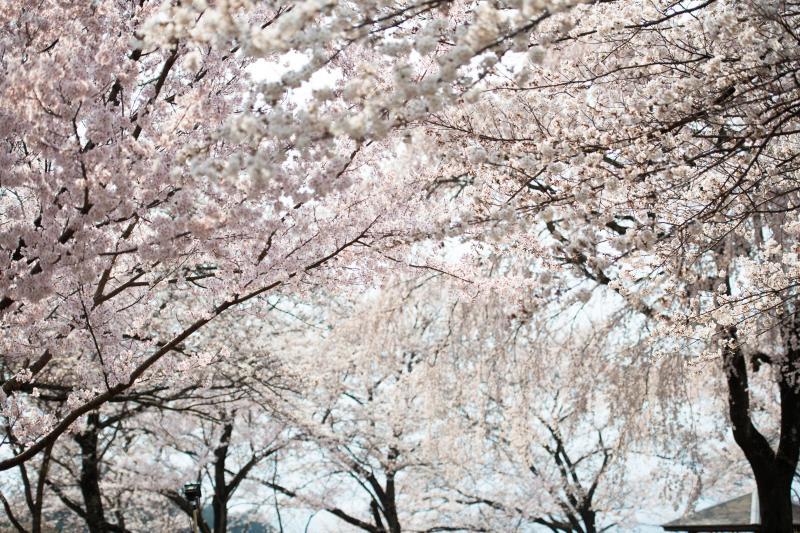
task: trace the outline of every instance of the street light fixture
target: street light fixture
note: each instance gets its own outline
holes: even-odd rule
[[[192,506],[192,529],[193,533],[198,533],[199,523],[199,514],[201,494],[201,488],[200,483],[186,483],[183,488],[184,496],[190,503]]]

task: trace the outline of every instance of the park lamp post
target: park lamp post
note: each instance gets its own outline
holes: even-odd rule
[[[183,488],[184,496],[190,503],[192,506],[192,529],[193,533],[198,533],[199,527],[199,515],[201,492],[201,488],[199,483],[186,483]]]

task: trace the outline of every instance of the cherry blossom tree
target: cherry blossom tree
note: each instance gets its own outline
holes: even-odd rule
[[[616,293],[647,325],[652,351],[641,362],[665,359],[662,396],[670,396],[688,364],[715,364],[726,381],[730,425],[758,483],[764,529],[787,532],[791,526],[790,486],[800,456],[800,397],[798,393],[796,199],[798,16],[792,3],[747,1],[651,2],[624,0],[587,4],[563,0],[340,2],[309,0],[288,4],[246,0],[39,2],[18,0],[0,14],[0,107],[3,173],[0,177],[0,337],[3,418],[9,423],[0,469],[17,468],[36,457],[44,474],[58,439],[105,405],[142,394],[228,353],[201,333],[220,316],[245,307],[255,315],[270,307],[270,294],[298,295],[318,286],[345,290],[389,268],[441,273],[505,297],[520,317],[555,299],[590,301],[593,288]],[[781,406],[771,421],[757,421],[754,390],[776,390]],[[24,491],[36,524],[42,499],[29,483]],[[251,76],[257,69],[272,75],[259,81]],[[60,400],[39,402],[43,390]],[[301,58],[295,66],[282,67],[289,57]],[[772,442],[766,427],[781,428]]]
[[[378,229],[385,204],[399,199],[374,193],[375,179],[350,167],[363,145],[313,124],[285,93],[295,85],[280,86],[284,98],[251,89],[247,70],[257,56],[240,52],[242,43],[221,31],[230,24],[263,32],[291,11],[288,7],[220,2],[214,10],[197,4],[182,10],[167,2],[110,2],[82,4],[16,2],[0,16],[3,78],[0,87],[5,169],[0,188],[0,238],[3,377],[3,411],[24,449],[0,462],[2,469],[11,468],[45,450],[77,420],[148,379],[148,371],[167,376],[182,371],[170,354],[198,348],[191,338],[217,316],[278,289],[325,279],[335,259],[352,264],[351,248],[361,248],[385,234]],[[27,396],[42,387],[60,388],[67,397],[57,410],[32,406]],[[334,114],[334,103],[315,105],[319,116]],[[280,57],[284,50],[278,46],[270,55]]]
[[[167,462],[166,469],[176,470],[176,464],[169,461],[179,454],[192,459],[199,474],[199,480],[210,487],[209,496],[204,501],[210,500],[211,520],[200,515],[198,528],[205,533],[224,533],[235,522],[229,518],[229,507],[237,496],[237,491],[272,458],[284,444],[278,436],[281,432],[269,431],[268,424],[258,420],[252,413],[236,416],[232,412],[228,417],[214,425],[222,431],[208,434],[205,427],[196,442],[192,443],[178,434],[157,443],[163,447],[158,455]],[[172,486],[162,486],[158,491],[183,512],[189,520],[193,519],[194,506],[180,492],[181,485],[173,482]],[[175,476],[164,476],[169,480],[176,482]],[[152,464],[146,466],[143,471],[156,466]],[[239,434],[234,433],[235,428],[239,430]],[[202,452],[209,449],[210,454]],[[242,432],[251,434],[246,437]]]
[[[457,98],[466,82],[458,77],[479,55],[527,33],[556,11],[570,6],[522,2],[502,15],[488,5],[477,10],[447,1],[395,3],[330,3],[311,1],[291,6],[243,0],[123,3],[111,0],[85,5],[20,0],[2,14],[2,106],[5,172],[1,186],[3,283],[0,287],[4,364],[4,409],[26,449],[0,464],[6,470],[44,450],[81,417],[136,385],[158,364],[168,372],[172,353],[219,315],[278,289],[290,291],[314,277],[350,263],[365,251],[379,255],[378,240],[392,250],[431,234],[430,226],[410,217],[405,206],[424,195],[420,191],[380,176],[390,133]],[[58,412],[20,408],[32,377],[68,388],[69,400]],[[260,82],[250,78],[253,67],[275,72],[280,79]],[[293,53],[302,56],[301,65],[281,73],[278,65]],[[418,77],[422,61],[437,68],[437,76]],[[314,86],[315,74],[336,82]],[[186,307],[172,308],[176,292]],[[354,275],[350,268],[337,281]],[[446,47],[435,57],[440,41]]]
[[[6,475],[9,487],[20,486],[24,492],[6,500],[6,513],[12,521],[25,516],[24,503],[33,517],[39,517],[30,529],[14,524],[18,532],[41,531],[42,524],[52,527],[86,528],[90,531],[133,531],[170,530],[186,525],[192,507],[179,492],[185,481],[202,480],[214,518],[199,525],[203,531],[224,531],[243,517],[227,513],[253,474],[285,444],[283,428],[274,411],[278,396],[291,380],[280,373],[273,356],[263,349],[253,353],[246,350],[257,339],[263,339],[254,326],[246,329],[238,327],[247,322],[247,315],[237,312],[203,333],[205,349],[237,341],[243,356],[220,358],[200,364],[184,350],[180,376],[157,383],[151,378],[148,385],[119,396],[87,416],[43,455],[43,469],[32,488],[28,469],[35,465],[21,462],[17,478]],[[42,404],[63,404],[67,399],[65,388],[44,388],[33,397]],[[17,442],[14,427],[6,426],[6,439]],[[282,328],[283,321],[274,318],[265,329]],[[43,485],[37,498],[29,495],[38,484]],[[43,385],[35,381],[30,386],[37,389]]]
[[[557,531],[589,533],[603,530],[629,517],[632,487],[642,487],[626,463],[634,440],[632,402],[625,406],[606,395],[616,393],[618,375],[601,366],[611,358],[608,346],[603,346],[602,339],[581,339],[581,333],[575,330],[572,337],[553,342],[544,339],[518,338],[514,347],[518,354],[514,365],[495,350],[484,349],[492,355],[482,363],[481,381],[491,383],[490,390],[450,409],[461,417],[461,428],[453,433],[473,442],[463,446],[466,464],[474,465],[465,473],[473,481],[456,488],[459,503],[480,507],[490,530],[501,530],[509,524],[541,525]],[[628,399],[643,396],[634,380],[629,381]],[[475,379],[463,371],[454,373],[454,381]],[[648,499],[648,491],[637,491],[636,499],[643,505]]]
[[[290,453],[296,458],[285,460],[279,481],[264,479],[263,484],[287,497],[287,505],[327,512],[345,524],[365,532],[440,531],[471,530],[463,518],[442,508],[440,473],[445,462],[425,447],[440,428],[430,410],[431,394],[429,364],[446,333],[441,327],[443,308],[436,303],[398,299],[406,288],[406,283],[387,287],[378,293],[348,301],[342,298],[334,309],[327,309],[303,337],[291,336],[284,341],[293,349],[289,364],[293,375],[304,376],[295,395],[290,397],[286,408],[298,436]]]
[[[440,274],[388,284],[349,303],[338,300],[302,341],[293,335],[284,341],[296,374],[307,378],[288,408],[300,437],[288,453],[296,458],[282,461],[280,479],[262,479],[262,483],[287,497],[285,504],[329,513],[363,531],[477,531],[528,530],[541,524],[562,531],[596,531],[629,519],[646,497],[658,501],[666,484],[676,485],[669,492],[678,499],[697,479],[684,475],[698,436],[688,431],[677,392],[662,399],[647,390],[659,379],[625,330],[627,311],[617,320],[592,325],[568,310],[542,319],[519,315],[519,304],[469,289],[467,283],[446,283]],[[658,458],[679,441],[682,445],[669,460]]]
[[[473,212],[454,221],[453,230],[503,255],[512,250],[529,255],[538,272],[565,272],[567,285],[606,286],[622,295],[632,308],[651,321],[665,354],[680,347],[686,362],[715,359],[727,380],[729,415],[733,435],[749,461],[759,489],[763,525],[767,530],[788,531],[791,527],[790,485],[800,454],[797,376],[795,208],[796,118],[793,109],[797,88],[793,75],[797,65],[796,16],[789,4],[711,2],[692,4],[620,2],[579,7],[551,16],[526,36],[527,55],[498,55],[494,68],[475,83],[460,105],[450,106],[426,119],[428,152],[431,188],[449,197],[467,198]],[[753,420],[752,382],[769,381],[780,396],[779,438],[771,443]]]

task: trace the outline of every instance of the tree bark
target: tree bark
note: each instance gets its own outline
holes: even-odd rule
[[[759,499],[761,524],[760,533],[789,533],[793,532],[792,517],[791,484],[794,471],[789,472],[777,470],[759,469],[754,469]]]
[[[597,533],[596,524],[596,512],[589,508],[581,511],[581,517],[583,524],[583,528],[585,533]]]
[[[107,533],[108,529],[104,514],[104,510],[99,483],[100,479],[98,449],[98,434],[99,416],[96,412],[88,415],[87,427],[86,431],[75,436],[75,439],[81,449],[81,462],[80,487],[83,498],[86,513],[85,518],[89,533]]]
[[[214,522],[213,527],[214,533],[225,533],[227,529],[227,504],[229,497],[225,476],[226,462],[229,445],[233,429],[233,423],[229,422],[224,425],[223,430],[218,447],[214,450],[215,460],[215,469],[214,496],[212,502],[212,506],[214,514]]]
[[[388,471],[387,477],[384,506],[384,513],[390,533],[402,533],[402,531],[398,515],[396,502],[394,472]],[[390,458],[394,460],[396,453],[390,454]]]
[[[792,349],[777,374],[781,400],[781,431],[777,452],[773,449],[767,440],[755,427],[750,416],[748,371],[745,357],[737,342],[736,327],[731,327],[727,332],[732,344],[723,352],[728,389],[728,403],[734,438],[751,466],[758,490],[761,533],[789,533],[793,531],[792,517],[791,484],[800,456],[800,394],[792,383],[790,371],[799,355]]]

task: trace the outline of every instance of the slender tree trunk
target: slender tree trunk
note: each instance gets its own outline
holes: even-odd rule
[[[390,471],[387,475],[387,480],[385,494],[384,509],[384,513],[386,517],[388,528],[390,533],[402,533],[402,531],[398,515],[396,502],[394,473]],[[393,453],[389,457],[393,460],[397,454]]]
[[[43,455],[38,478],[37,483],[35,503],[34,509],[31,510],[32,514],[32,519],[31,533],[42,533],[42,513],[44,498],[44,487],[46,482],[49,469],[52,447],[52,445],[46,448]]]
[[[373,531],[377,533],[388,533],[387,529],[384,527],[378,503],[374,499],[370,503],[370,508],[375,524]]]
[[[227,530],[227,511],[228,491],[225,477],[226,459],[233,428],[233,423],[229,422],[224,426],[218,447],[214,450],[215,458],[215,469],[214,494],[212,505],[214,516],[214,533],[225,533]]]
[[[227,530],[227,506],[223,495],[219,494],[220,489],[216,489],[216,493],[213,499],[212,506],[214,514],[214,519],[213,528],[214,533],[225,533]],[[224,486],[220,490],[224,491]]]
[[[99,414],[93,413],[88,416],[87,430],[74,438],[79,445],[81,452],[81,462],[80,485],[86,513],[85,520],[90,533],[106,533],[108,530],[105,518],[100,488],[99,460],[97,452]]]

